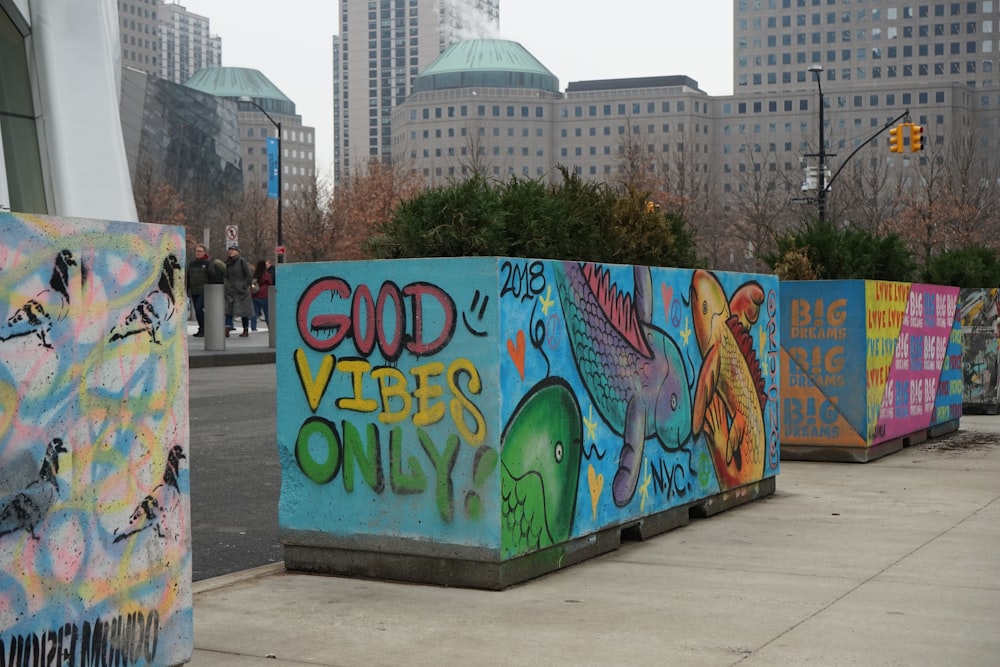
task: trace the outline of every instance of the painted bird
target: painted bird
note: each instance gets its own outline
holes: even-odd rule
[[[80,276],[85,282],[87,275],[86,267],[82,264],[78,264],[70,250],[63,249],[56,256],[49,284],[51,288],[44,290],[17,307],[4,323],[0,324],[0,342],[33,334],[39,338],[41,347],[52,348],[48,335],[54,323],[65,318],[70,301],[69,285],[72,275],[72,267],[79,267]]]
[[[152,529],[161,539],[167,536],[165,521],[170,512],[175,510],[181,498],[178,480],[180,461],[186,457],[181,446],[175,445],[169,452],[162,483],[158,484],[150,493],[143,498],[130,515],[128,526],[114,531],[116,536],[112,542],[117,543],[145,530]]]
[[[156,289],[150,292],[117,324],[111,329],[109,342],[113,342],[144,333],[148,334],[153,343],[160,344],[158,335],[160,328],[176,313],[176,300],[177,274],[180,270],[180,265],[176,255],[170,254],[163,261]]]
[[[0,498],[0,537],[23,530],[28,532],[34,540],[39,540],[35,529],[48,513],[58,496],[59,486],[57,475],[59,471],[59,453],[68,453],[61,438],[53,438],[48,445],[39,470],[36,475],[32,472],[33,479],[26,479],[21,482],[25,485],[18,490]],[[4,480],[4,488],[17,483],[7,474]]]
[[[547,378],[530,391],[514,411],[501,437],[501,494],[502,498],[501,549],[503,558],[509,558],[565,542],[570,538],[574,518],[582,452],[582,417],[576,398],[566,382],[560,378]]]

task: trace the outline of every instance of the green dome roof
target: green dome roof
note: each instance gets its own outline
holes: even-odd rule
[[[267,110],[291,115],[295,115],[295,105],[265,76],[260,71],[248,68],[230,67],[206,67],[195,73],[183,86],[218,97],[237,98],[244,96],[250,97]]]
[[[452,45],[433,61],[415,80],[415,92],[456,88],[481,87],[536,89],[558,93],[558,79],[521,45],[512,41],[496,39],[473,39]]]

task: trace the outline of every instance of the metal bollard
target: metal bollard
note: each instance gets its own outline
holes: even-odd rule
[[[268,346],[272,349],[276,348],[276,325],[274,317],[277,311],[276,304],[277,294],[277,290],[275,286],[271,285],[268,290],[267,313],[268,341]]]
[[[224,284],[207,284],[205,288],[205,305],[204,309],[205,325],[204,350],[209,351],[225,351],[225,305]]]

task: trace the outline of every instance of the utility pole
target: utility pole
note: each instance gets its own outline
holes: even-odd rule
[[[820,75],[824,68],[820,65],[809,66],[808,71],[813,73],[818,87],[819,99],[819,142],[818,153],[806,157],[818,157],[818,166],[817,175],[818,183],[817,192],[818,218],[821,223],[825,221],[826,215],[826,195],[829,185],[826,179],[827,166],[826,161],[829,156],[834,158],[835,154],[827,154],[825,146],[825,125],[824,112],[825,104]]]

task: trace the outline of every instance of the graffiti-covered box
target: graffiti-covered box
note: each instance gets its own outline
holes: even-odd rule
[[[963,411],[970,413],[997,414],[1000,410],[1000,355],[998,351],[998,340],[1000,333],[1000,289],[995,288],[961,289],[960,296],[960,306],[963,343],[962,368],[963,372]]]
[[[188,376],[185,329],[184,231],[177,227],[0,213],[0,665],[177,665],[189,661],[193,651],[188,450]]]
[[[499,589],[617,547],[624,529],[645,537],[686,523],[690,512],[707,515],[772,492],[778,471],[779,303],[775,276],[489,257],[284,265],[279,268],[280,299],[277,326],[278,442],[283,475],[279,516],[287,568]]]
[[[958,288],[924,284],[869,280],[833,280],[829,281],[782,281],[781,286],[781,336],[782,458],[790,459],[840,460],[862,462],[883,456],[932,436],[957,429],[962,410],[961,331],[958,315]]]

